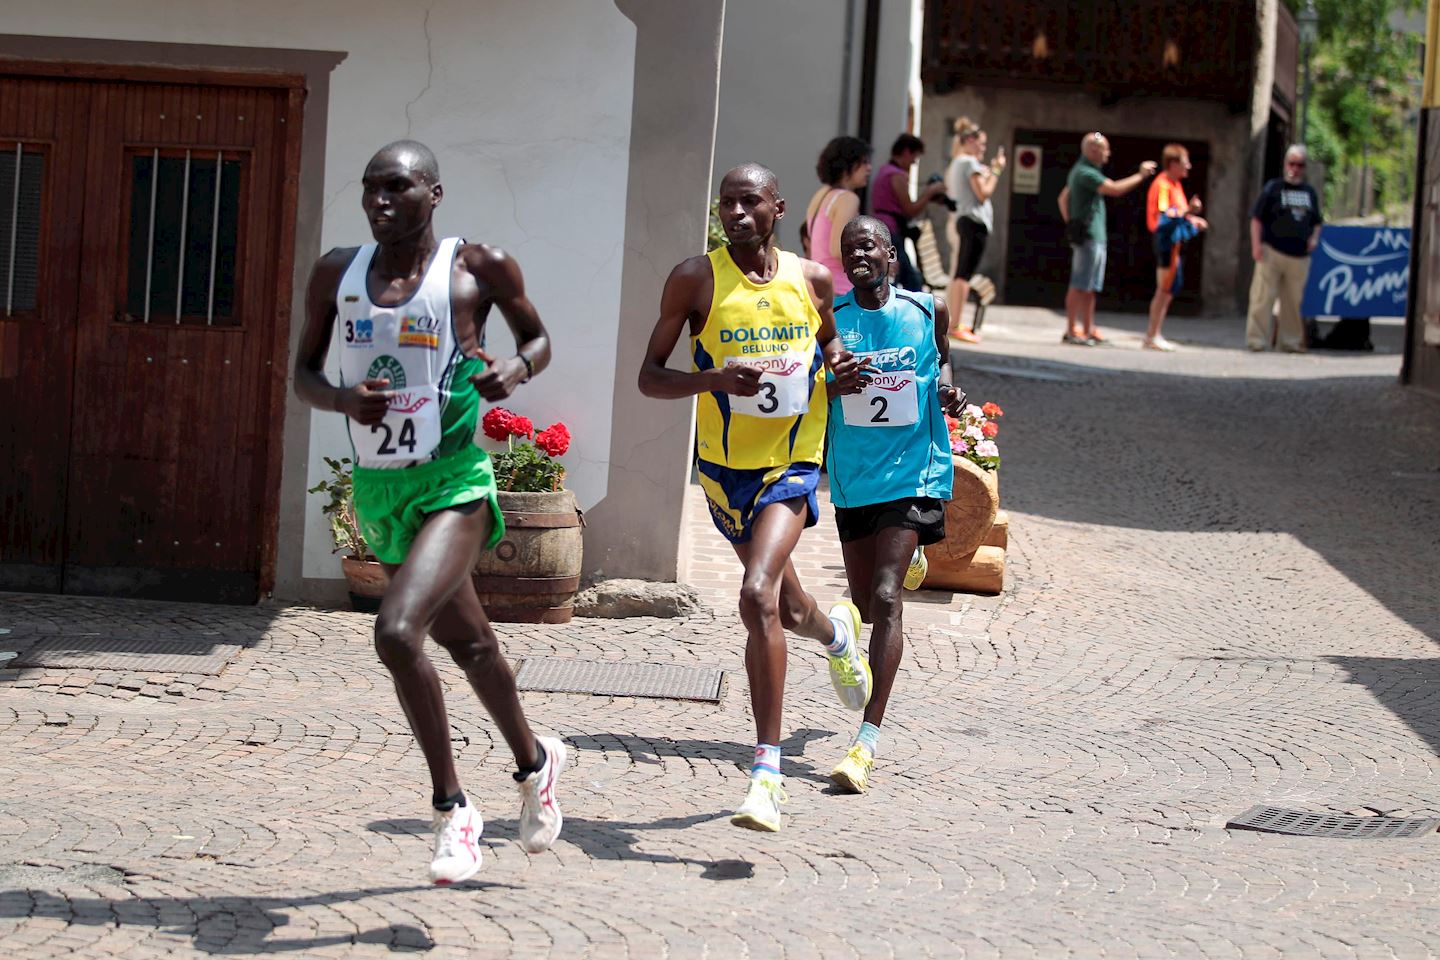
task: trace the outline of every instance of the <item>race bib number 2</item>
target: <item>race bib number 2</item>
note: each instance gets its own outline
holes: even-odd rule
[[[809,363],[804,355],[799,353],[789,353],[780,355],[760,358],[729,357],[725,366],[740,365],[754,366],[762,370],[759,392],[755,396],[745,397],[733,395],[729,397],[730,408],[734,413],[767,418],[794,417],[808,412],[812,385]]]
[[[433,389],[398,390],[392,398],[384,420],[372,426],[353,425],[351,432],[361,464],[379,462],[421,460],[428,458],[438,446],[441,438],[438,392]]]
[[[867,427],[913,426],[918,420],[918,394],[915,370],[870,372],[868,385],[861,393],[842,395],[841,402],[843,419],[848,426]]]

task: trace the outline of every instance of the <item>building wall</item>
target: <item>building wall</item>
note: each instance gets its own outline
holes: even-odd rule
[[[254,49],[305,48],[337,54],[327,98],[306,108],[329,119],[303,149],[319,177],[302,182],[301,208],[319,215],[318,229],[299,231],[291,343],[298,337],[308,265],[325,249],[369,239],[359,205],[359,176],[376,146],[407,136],[428,142],[439,156],[447,195],[437,214],[437,231],[498,244],[516,257],[557,348],[551,369],[506,404],[544,424],[564,419],[576,439],[566,459],[568,482],[593,519],[587,531],[587,569],[664,579],[675,576],[690,416],[687,404],[640,404],[633,377],[649,328],[658,300],[658,282],[631,274],[632,254],[674,258],[703,249],[705,191],[710,167],[723,0],[617,0],[613,3],[437,0],[402,23],[390,12],[338,0],[168,3],[163,0],[55,0],[0,9],[0,34],[147,42],[158,45],[211,44]],[[291,396],[286,421],[286,456],[277,595],[334,597],[339,568],[315,498],[300,506],[304,488],[323,476],[322,456],[349,452],[339,418],[305,410]],[[642,503],[623,492],[624,507],[605,508],[610,492],[633,477],[630,463],[642,441],[645,464],[662,479]],[[502,354],[513,347],[502,320],[490,323],[489,350]],[[58,59],[63,41],[29,43],[26,56]],[[642,520],[650,528],[677,532],[637,544],[629,534]],[[655,176],[637,181],[636,165]],[[673,86],[663,97],[650,88]]]
[[[726,170],[746,161],[761,162],[775,171],[789,209],[777,232],[785,249],[800,251],[799,231],[809,199],[820,185],[814,169],[823,146],[837,134],[857,135],[864,40],[864,0],[727,0],[713,175],[712,196]],[[911,18],[919,16],[911,0],[881,0],[880,32],[878,36],[872,147],[882,159],[893,139],[906,128],[912,60]],[[851,25],[848,86],[846,76],[847,15]]]
[[[1417,184],[1417,218],[1412,230],[1412,243],[1417,247],[1414,262],[1419,266],[1410,278],[1410,304],[1408,308],[1406,353],[1403,377],[1407,383],[1440,396],[1440,164],[1429,158],[1440,156],[1440,109],[1427,109],[1425,113],[1425,141],[1420,148],[1427,159],[1422,182]]]
[[[1211,153],[1210,183],[1187,185],[1204,199],[1210,230],[1204,246],[1204,286],[1201,292],[1206,313],[1232,314],[1239,305],[1237,249],[1249,206],[1252,158],[1249,117],[1233,115],[1223,104],[1198,101],[1134,100],[1103,108],[1094,96],[1080,93],[976,87],[964,87],[945,95],[926,95],[922,136],[932,149],[920,162],[919,178],[942,171],[948,159],[951,123],[959,116],[968,116],[986,129],[991,153],[1003,143],[1011,160],[1015,152],[1014,134],[1017,129],[1074,130],[1077,143],[1086,131],[1098,130],[1107,134],[1171,138],[1182,143],[1208,142]],[[979,271],[1000,281],[1005,275],[1008,242],[1004,232],[1009,216],[1014,167],[1006,172],[993,199],[997,235],[988,243]],[[1116,180],[1134,171],[1111,168],[1106,173]],[[1042,163],[1053,163],[1048,153]]]

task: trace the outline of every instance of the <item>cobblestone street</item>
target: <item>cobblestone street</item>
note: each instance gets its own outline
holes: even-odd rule
[[[966,957],[1428,957],[1440,955],[1440,837],[1354,841],[1226,831],[1225,821],[1259,803],[1341,813],[1440,817],[1440,400],[1398,387],[1400,327],[1376,325],[1376,354],[1247,354],[1238,322],[1171,319],[1177,354],[1140,351],[1141,317],[1101,317],[1113,347],[1062,346],[1063,319],[1044,311],[994,308],[981,346],[956,353],[956,376],[974,400],[1001,403],[1001,501],[1012,517],[1006,592],[998,598],[919,593],[907,601],[907,647],[869,795],[838,795],[825,775],[846,750],[859,719],[836,704],[818,649],[795,641],[786,695],[786,829],[774,837],[735,829],[725,819],[742,798],[753,741],[734,592],[739,566],[691,492],[689,578],[715,610],[711,616],[500,627],[509,655],[723,667],[729,678],[721,703],[525,693],[532,723],[570,743],[573,763],[560,787],[566,827],[553,851],[529,856],[519,848],[510,758],[453,664],[443,663],[464,783],[486,817],[486,865],[475,881],[448,890],[427,885],[429,780],[369,639],[371,616],[274,605],[234,608],[20,595],[0,595],[0,650],[58,634],[134,640],[180,638],[246,647],[218,676],[67,669],[0,669],[0,954],[5,958],[219,956],[378,957],[418,950],[435,957],[809,958]],[[796,566],[823,605],[841,597],[844,580],[828,505],[820,529],[806,533]]]

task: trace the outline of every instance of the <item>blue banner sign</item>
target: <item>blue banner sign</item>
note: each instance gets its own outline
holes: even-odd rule
[[[1327,225],[1322,227],[1318,246],[1312,255],[1301,311],[1306,316],[1371,317],[1403,316],[1406,311],[1410,258],[1411,229]]]

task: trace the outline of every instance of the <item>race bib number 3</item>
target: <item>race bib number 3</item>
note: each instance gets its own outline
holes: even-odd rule
[[[437,391],[433,388],[396,391],[383,422],[368,427],[352,423],[351,433],[361,464],[381,462],[420,460],[428,458],[438,446],[441,438],[440,413]]]
[[[841,401],[843,420],[848,426],[865,427],[885,427],[914,425],[918,420],[918,394],[915,370],[899,370],[869,374],[869,383],[862,393],[842,395]]]
[[[793,417],[808,412],[812,385],[809,362],[802,353],[788,353],[781,355],[759,358],[732,357],[727,359],[726,366],[743,365],[758,367],[762,370],[759,392],[754,396],[746,397],[729,395],[729,406],[734,413],[767,418]]]

